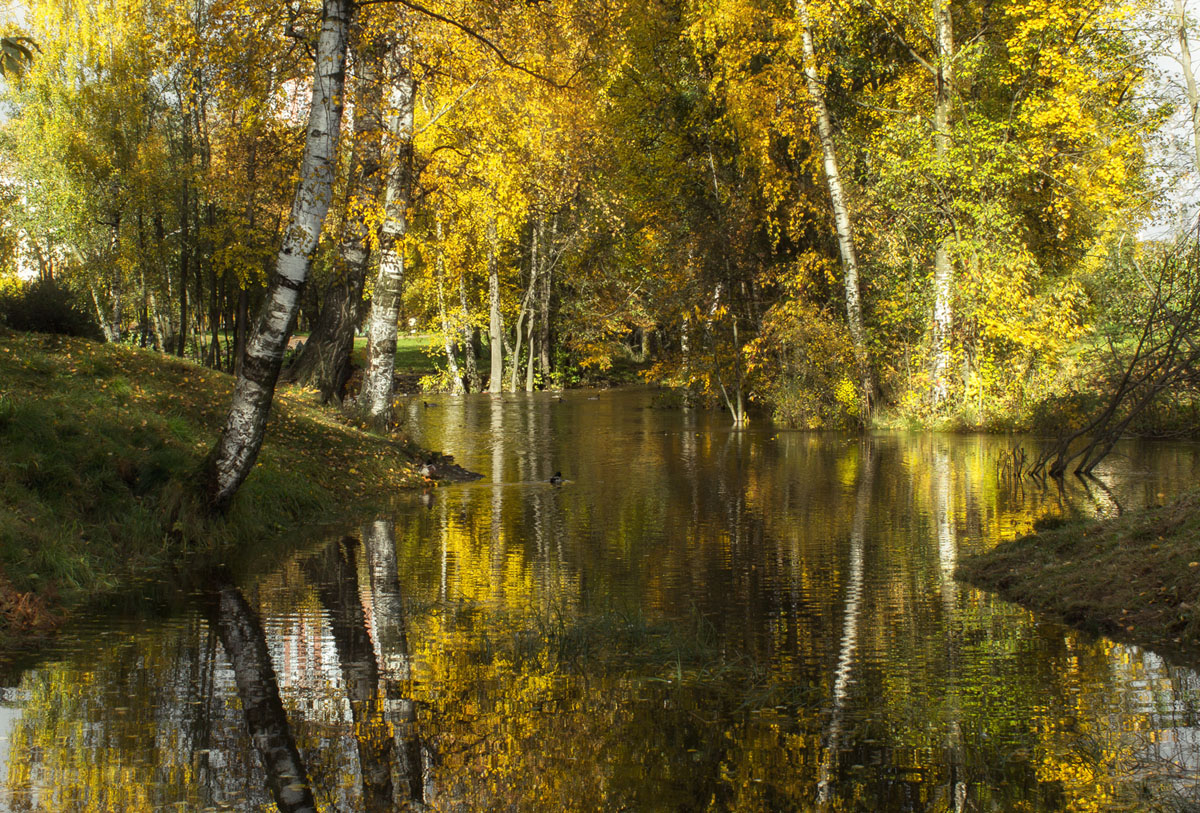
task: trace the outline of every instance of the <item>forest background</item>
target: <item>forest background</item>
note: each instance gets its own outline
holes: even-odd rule
[[[350,31],[344,119],[326,220],[297,318],[309,344],[289,359],[284,376],[348,406],[369,400],[349,362],[353,333],[380,318],[392,328],[373,345],[394,348],[396,325],[434,334],[439,371],[422,385],[449,392],[547,389],[638,376],[743,419],[756,407],[785,425],[812,428],[893,425],[1054,431],[1095,410],[1113,390],[1165,290],[1198,291],[1196,261],[1169,262],[1185,239],[1200,146],[1184,6],[1144,0],[794,0],[543,0],[475,2],[362,3]],[[309,0],[31,0],[8,14],[4,122],[0,135],[0,316],[13,328],[95,333],[233,371],[266,291],[298,181],[322,6]],[[1200,421],[1195,392],[1185,375],[1125,428],[1151,434],[1194,432]]]

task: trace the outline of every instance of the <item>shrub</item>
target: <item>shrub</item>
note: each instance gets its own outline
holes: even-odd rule
[[[0,294],[0,322],[13,329],[22,331],[59,334],[98,339],[103,337],[94,317],[83,307],[75,293],[68,288],[52,278],[44,278]]]

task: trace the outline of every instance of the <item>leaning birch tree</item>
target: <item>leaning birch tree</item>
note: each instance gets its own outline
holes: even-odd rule
[[[843,269],[847,319],[857,361],[862,401],[869,411],[873,388],[873,378],[867,353],[860,298],[858,264],[855,247],[852,222],[840,176],[833,137],[833,128],[825,98],[824,88],[818,73],[810,14],[807,0],[795,0],[795,13],[801,39],[804,71],[808,93],[815,113],[818,139],[822,149],[824,170],[834,216],[835,226]]]
[[[343,104],[348,30],[358,6],[351,0],[324,0],[313,74],[313,88],[299,182],[265,300],[243,358],[227,419],[205,467],[208,505],[217,512],[225,512],[256,461],[262,442],[286,346],[294,325],[300,298],[332,197]]]
[[[411,62],[411,45],[405,33],[399,33],[393,41],[388,60],[389,81],[385,127],[388,141],[388,170],[385,195],[384,217],[379,236],[379,269],[374,285],[368,327],[368,357],[358,404],[359,411],[368,422],[378,427],[384,427],[391,421],[394,392],[394,368],[397,343],[397,326],[404,284],[406,239],[408,227],[408,209],[412,198],[414,113],[416,85]]]

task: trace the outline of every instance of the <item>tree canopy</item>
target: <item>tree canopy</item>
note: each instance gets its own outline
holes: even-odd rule
[[[452,391],[545,388],[636,374],[742,417],[753,408],[795,427],[861,426],[873,408],[911,422],[1030,427],[1089,381],[1084,348],[1104,321],[1112,267],[1156,250],[1141,234],[1174,187],[1155,156],[1177,103],[1158,90],[1156,56],[1181,20],[1145,0],[1015,0],[912,3],[908,0],[655,0],[365,4],[350,36],[346,121],[327,221],[299,307],[299,329],[313,329],[323,308],[337,307],[360,330],[375,298],[376,267],[393,243],[404,268],[393,323],[435,334],[441,372],[425,385]],[[26,266],[58,278],[83,295],[110,341],[136,341],[232,370],[281,239],[299,166],[321,4],[207,0],[181,5],[154,0],[32,0],[21,35],[3,39],[3,72],[23,74],[4,91],[13,114],[2,130],[6,183],[17,192],[5,224]],[[385,179],[397,157],[387,121],[397,115],[387,67],[371,67],[372,49],[402,41],[412,81],[408,190],[389,216]],[[845,219],[853,225],[856,264],[848,267],[830,184],[830,157],[836,159]],[[349,234],[360,234],[368,266],[357,288],[343,283]],[[356,397],[344,374],[318,385],[325,397]],[[382,132],[382,164],[372,183],[361,163]],[[498,353],[502,380],[490,380],[482,353]],[[369,116],[383,117],[383,129],[359,126]],[[402,234],[385,225],[401,213]]]

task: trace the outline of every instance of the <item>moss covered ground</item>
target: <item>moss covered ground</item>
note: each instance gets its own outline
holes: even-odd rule
[[[1192,492],[1174,501],[1104,521],[1072,522],[1000,545],[989,552],[964,560],[955,576],[1040,613],[1088,631],[1148,647],[1186,663],[1200,666],[1200,615],[1196,614],[1200,595],[1200,492]]]
[[[198,473],[227,411],[234,378],[182,360],[146,350],[59,336],[0,333],[0,647],[52,629],[71,609],[142,580],[176,570],[196,555],[247,548],[299,526],[330,522],[387,503],[396,492],[422,482],[412,463],[417,450],[400,435],[382,436],[348,425],[336,411],[318,406],[303,393],[278,393],[260,458],[226,518],[211,518],[198,502]]]

